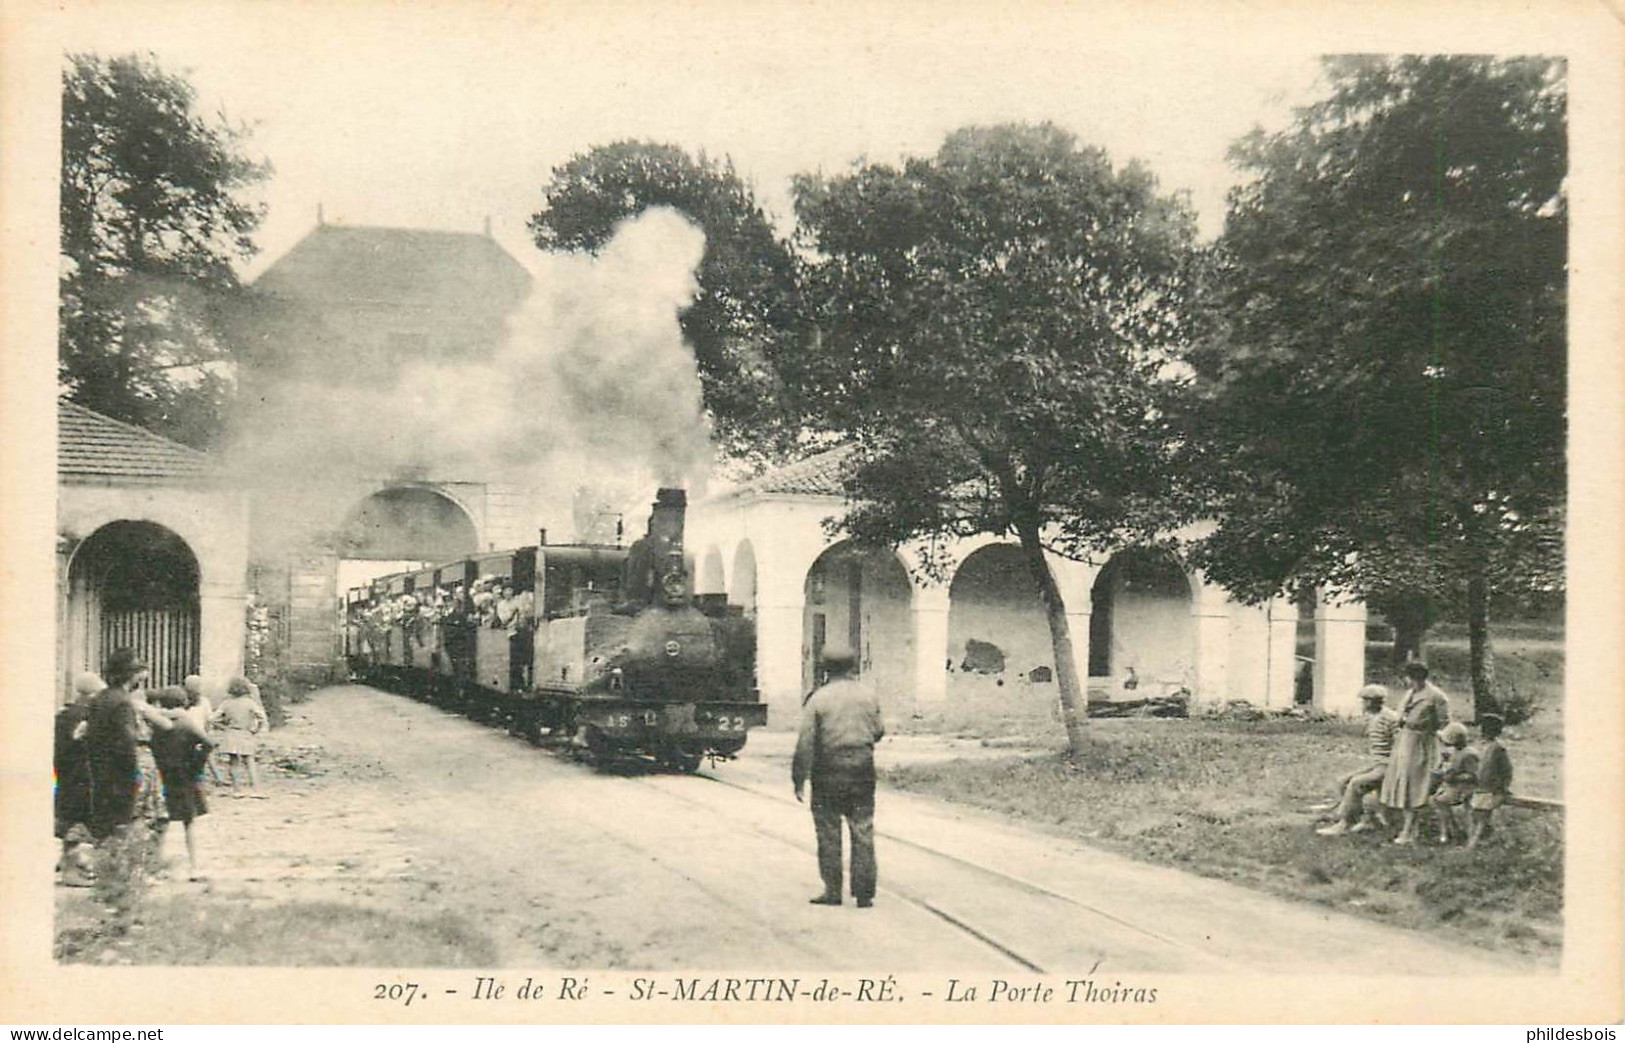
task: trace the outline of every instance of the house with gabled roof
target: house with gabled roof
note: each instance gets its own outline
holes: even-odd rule
[[[316,227],[254,279],[235,319],[233,337],[247,362],[239,372],[239,389],[248,402],[269,385],[299,382],[343,395],[347,387],[367,392],[368,402],[389,389],[399,369],[415,362],[448,363],[488,358],[503,345],[509,322],[531,293],[532,276],[488,233],[329,224],[319,218]],[[405,463],[394,472],[373,475],[335,504],[306,494],[299,472],[276,476],[277,495],[311,506],[303,545],[288,548],[278,526],[260,524],[254,531],[256,560],[286,603],[291,668],[310,679],[322,679],[339,660],[338,636],[331,617],[341,562],[348,562],[345,582],[357,582],[372,562],[380,572],[406,563],[535,541],[528,492],[482,474],[439,474]],[[248,438],[276,438],[277,431],[249,431]],[[279,529],[273,550],[265,530]]]
[[[130,646],[149,665],[153,686],[177,684],[191,672],[221,681],[241,671],[244,647],[249,518],[246,497],[225,484],[214,460],[206,454],[66,400],[58,402],[58,536],[57,543],[59,700],[65,699],[72,676],[83,670],[100,671],[108,652]]]

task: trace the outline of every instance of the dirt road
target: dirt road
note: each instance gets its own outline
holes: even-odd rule
[[[809,816],[790,796],[787,776],[788,736],[757,733],[741,760],[698,775],[612,775],[410,700],[357,685],[320,690],[274,738],[266,800],[217,798],[206,822],[210,883],[169,885],[241,892],[258,901],[334,899],[420,915],[456,910],[494,938],[504,966],[625,968],[770,967],[779,970],[982,970],[1227,972],[1241,969],[1368,971],[1371,952],[1383,951],[1387,969],[1484,973],[1527,971],[1528,965],[1444,946],[1432,940],[1079,847],[936,802],[882,792],[879,802],[881,893],[874,909],[810,907],[806,899],[818,889]],[[881,756],[911,756],[906,742],[884,748]]]

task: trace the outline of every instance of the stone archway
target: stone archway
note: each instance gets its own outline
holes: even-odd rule
[[[826,549],[814,562],[806,575],[803,632],[803,691],[812,689],[824,658],[839,655],[856,657],[861,676],[875,685],[885,708],[896,711],[913,709],[914,658],[911,607],[913,591],[907,571],[894,552],[843,542]]]
[[[1093,586],[1089,646],[1089,674],[1093,683],[1103,683],[1110,695],[1120,696],[1119,687],[1131,676],[1154,693],[1172,685],[1194,686],[1197,660],[1196,626],[1192,613],[1194,594],[1191,579],[1169,555],[1140,548],[1131,548],[1115,554],[1099,574]]]
[[[186,675],[200,671],[203,639],[200,606],[200,568],[198,558],[186,541],[167,527],[148,521],[116,520],[99,527],[75,549],[68,568],[68,653],[70,673],[83,669],[99,671],[108,654],[118,647],[132,648],[149,667],[152,687],[180,684]]]
[[[1053,644],[1042,601],[1019,545],[992,543],[973,551],[956,569],[950,585],[947,648],[948,695],[954,699],[1009,698],[1039,690],[1046,701],[1055,699]]]
[[[713,545],[707,548],[700,558],[695,574],[695,584],[694,589],[696,594],[726,594],[726,581],[721,551]]]
[[[468,511],[452,497],[429,486],[404,485],[387,487],[367,497],[352,508],[339,529],[336,550],[341,558],[384,561],[429,561],[452,560],[479,550],[476,527]]]

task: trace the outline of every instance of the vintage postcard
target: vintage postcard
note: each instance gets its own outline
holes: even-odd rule
[[[1623,24],[1607,4],[1512,5],[629,3],[17,2],[0,7],[0,223],[4,223],[3,596],[0,1021],[20,1025],[756,1023],[1598,1023],[1621,1019],[1621,448]]]

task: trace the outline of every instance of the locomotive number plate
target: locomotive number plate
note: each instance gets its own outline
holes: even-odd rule
[[[741,714],[712,711],[703,711],[699,716],[699,726],[708,731],[732,735],[743,735],[748,728],[747,718]]]
[[[606,715],[603,719],[603,727],[615,730],[628,730],[639,727],[656,725],[659,719],[657,713],[652,710],[640,711],[616,712]]]

